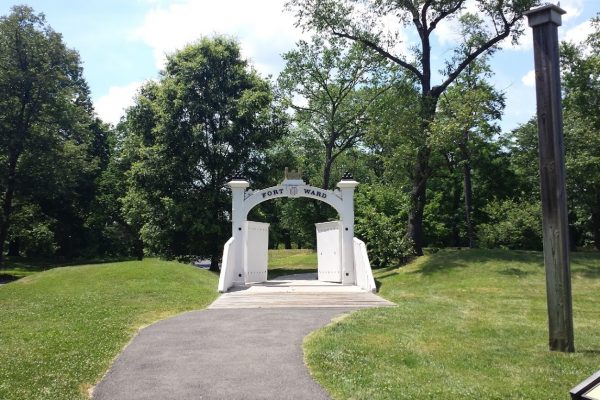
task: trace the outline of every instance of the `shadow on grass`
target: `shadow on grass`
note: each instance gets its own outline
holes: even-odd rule
[[[579,353],[591,355],[600,355],[600,350],[596,349],[591,349],[577,350],[576,348],[576,353]]]
[[[18,279],[20,278],[13,275],[0,273],[0,284],[2,284],[9,283]]]
[[[421,268],[411,273],[417,274],[430,275],[468,267],[474,264],[487,262],[504,263],[512,263],[516,262],[538,264],[540,268],[543,268],[543,262],[542,253],[533,251],[508,250],[496,249],[466,249],[462,250],[456,249],[445,249],[434,254],[422,263]],[[509,275],[518,275],[517,268],[511,268],[506,269],[504,274]],[[522,276],[530,272],[520,271]]]
[[[55,268],[82,265],[90,265],[138,260],[134,257],[104,258],[86,259],[60,260],[36,259],[30,259],[18,257],[7,257],[0,267],[0,283],[7,283],[22,278],[31,274],[48,270]]]
[[[573,266],[572,270],[572,274],[576,275],[581,276],[588,279],[600,279],[600,266],[591,266],[587,265],[582,268],[578,266]]]
[[[384,284],[384,280],[391,277],[399,275],[399,268],[402,267],[394,266],[390,267],[380,267],[372,270],[375,274],[374,278],[377,292],[379,292],[380,288]]]
[[[573,275],[579,276],[590,279],[600,279],[600,252],[594,250],[592,251],[580,251],[571,253],[571,270]]]
[[[544,267],[543,253],[535,251],[492,249],[443,249],[422,262],[421,267],[411,273],[429,275],[443,273],[484,263],[495,266],[499,275],[518,277],[525,277],[539,272],[543,273]],[[600,252],[578,252],[571,252],[571,270],[573,275],[594,279],[600,279]]]
[[[517,268],[514,267],[510,267],[498,272],[498,273],[502,275],[509,276],[524,277],[533,274],[533,272],[531,271],[527,271]]]

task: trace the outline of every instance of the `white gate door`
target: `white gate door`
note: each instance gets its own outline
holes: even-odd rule
[[[341,247],[341,224],[338,220],[333,222],[319,223],[316,224],[317,240],[318,266],[318,281],[341,282],[342,278]]]
[[[244,258],[244,270],[246,275],[245,282],[263,282],[267,281],[268,258],[268,240],[269,224],[250,221],[246,221],[244,228],[245,241]]]

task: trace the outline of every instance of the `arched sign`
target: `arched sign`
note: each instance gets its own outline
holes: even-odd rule
[[[265,201],[283,197],[290,198],[297,198],[301,197],[310,198],[324,202],[332,206],[341,216],[342,212],[342,199],[340,191],[326,190],[312,186],[306,185],[303,181],[293,180],[288,180],[279,185],[256,191],[246,191],[245,195],[244,204],[246,214],[257,205]]]
[[[219,283],[219,291],[224,292],[234,285],[243,285],[249,282],[253,282],[253,277],[262,276],[266,277],[266,261],[263,266],[249,265],[249,260],[264,259],[264,257],[255,257],[254,252],[262,251],[266,252],[268,243],[268,227],[258,227],[255,222],[247,221],[247,215],[252,208],[265,201],[284,197],[291,198],[305,197],[325,202],[334,208],[340,216],[339,226],[340,248],[337,252],[340,258],[341,275],[341,283],[345,285],[355,285],[359,282],[368,282],[365,289],[374,290],[375,286],[370,267],[367,260],[367,270],[364,266],[366,254],[360,254],[360,265],[358,271],[355,264],[355,250],[361,248],[356,243],[361,242],[354,238],[354,213],[353,194],[358,183],[350,176],[346,176],[337,184],[338,190],[327,190],[308,185],[301,179],[300,174],[294,171],[288,172],[286,167],[285,178],[280,185],[258,190],[248,190],[249,182],[243,179],[234,179],[227,184],[232,189],[232,238],[225,244]],[[326,244],[327,240],[323,238],[322,243]],[[250,240],[253,246],[247,246]],[[321,239],[317,235],[317,243]]]

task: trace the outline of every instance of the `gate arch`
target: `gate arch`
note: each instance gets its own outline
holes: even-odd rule
[[[266,201],[278,198],[301,198],[299,197],[309,198],[321,201],[333,207],[341,217],[343,210],[343,204],[341,195],[339,191],[326,190],[305,184],[303,181],[284,181],[282,184],[257,191],[246,191],[246,197],[244,203],[246,213],[245,217],[247,217],[248,212],[253,208],[259,204]],[[302,182],[297,184],[291,182]]]
[[[306,197],[327,203],[337,211],[340,217],[341,263],[341,284],[346,285],[358,285],[372,291],[376,290],[364,244],[354,237],[354,205],[353,198],[355,188],[360,184],[347,174],[338,182],[336,190],[328,190],[308,185],[301,179],[300,174],[294,171],[290,172],[286,168],[284,180],[281,184],[260,190],[248,190],[249,182],[242,178],[235,178],[227,184],[232,190],[232,237],[225,245],[219,282],[219,292],[225,292],[234,285],[243,285],[247,283],[249,275],[263,277],[266,281],[266,265],[264,274],[253,272],[249,273],[246,263],[248,256],[247,244],[249,228],[258,233],[269,227],[261,228],[250,224],[258,224],[247,220],[248,212],[259,204],[268,200],[285,197],[291,198]]]

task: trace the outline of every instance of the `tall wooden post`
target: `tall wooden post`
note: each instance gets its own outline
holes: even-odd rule
[[[549,327],[549,346],[552,351],[574,352],[574,346],[569,249],[564,157],[563,132],[558,35],[558,28],[561,24],[561,15],[566,12],[553,4],[526,11],[529,22],[529,26],[533,28],[534,53],[536,82],[541,194],[543,217],[543,239]]]

